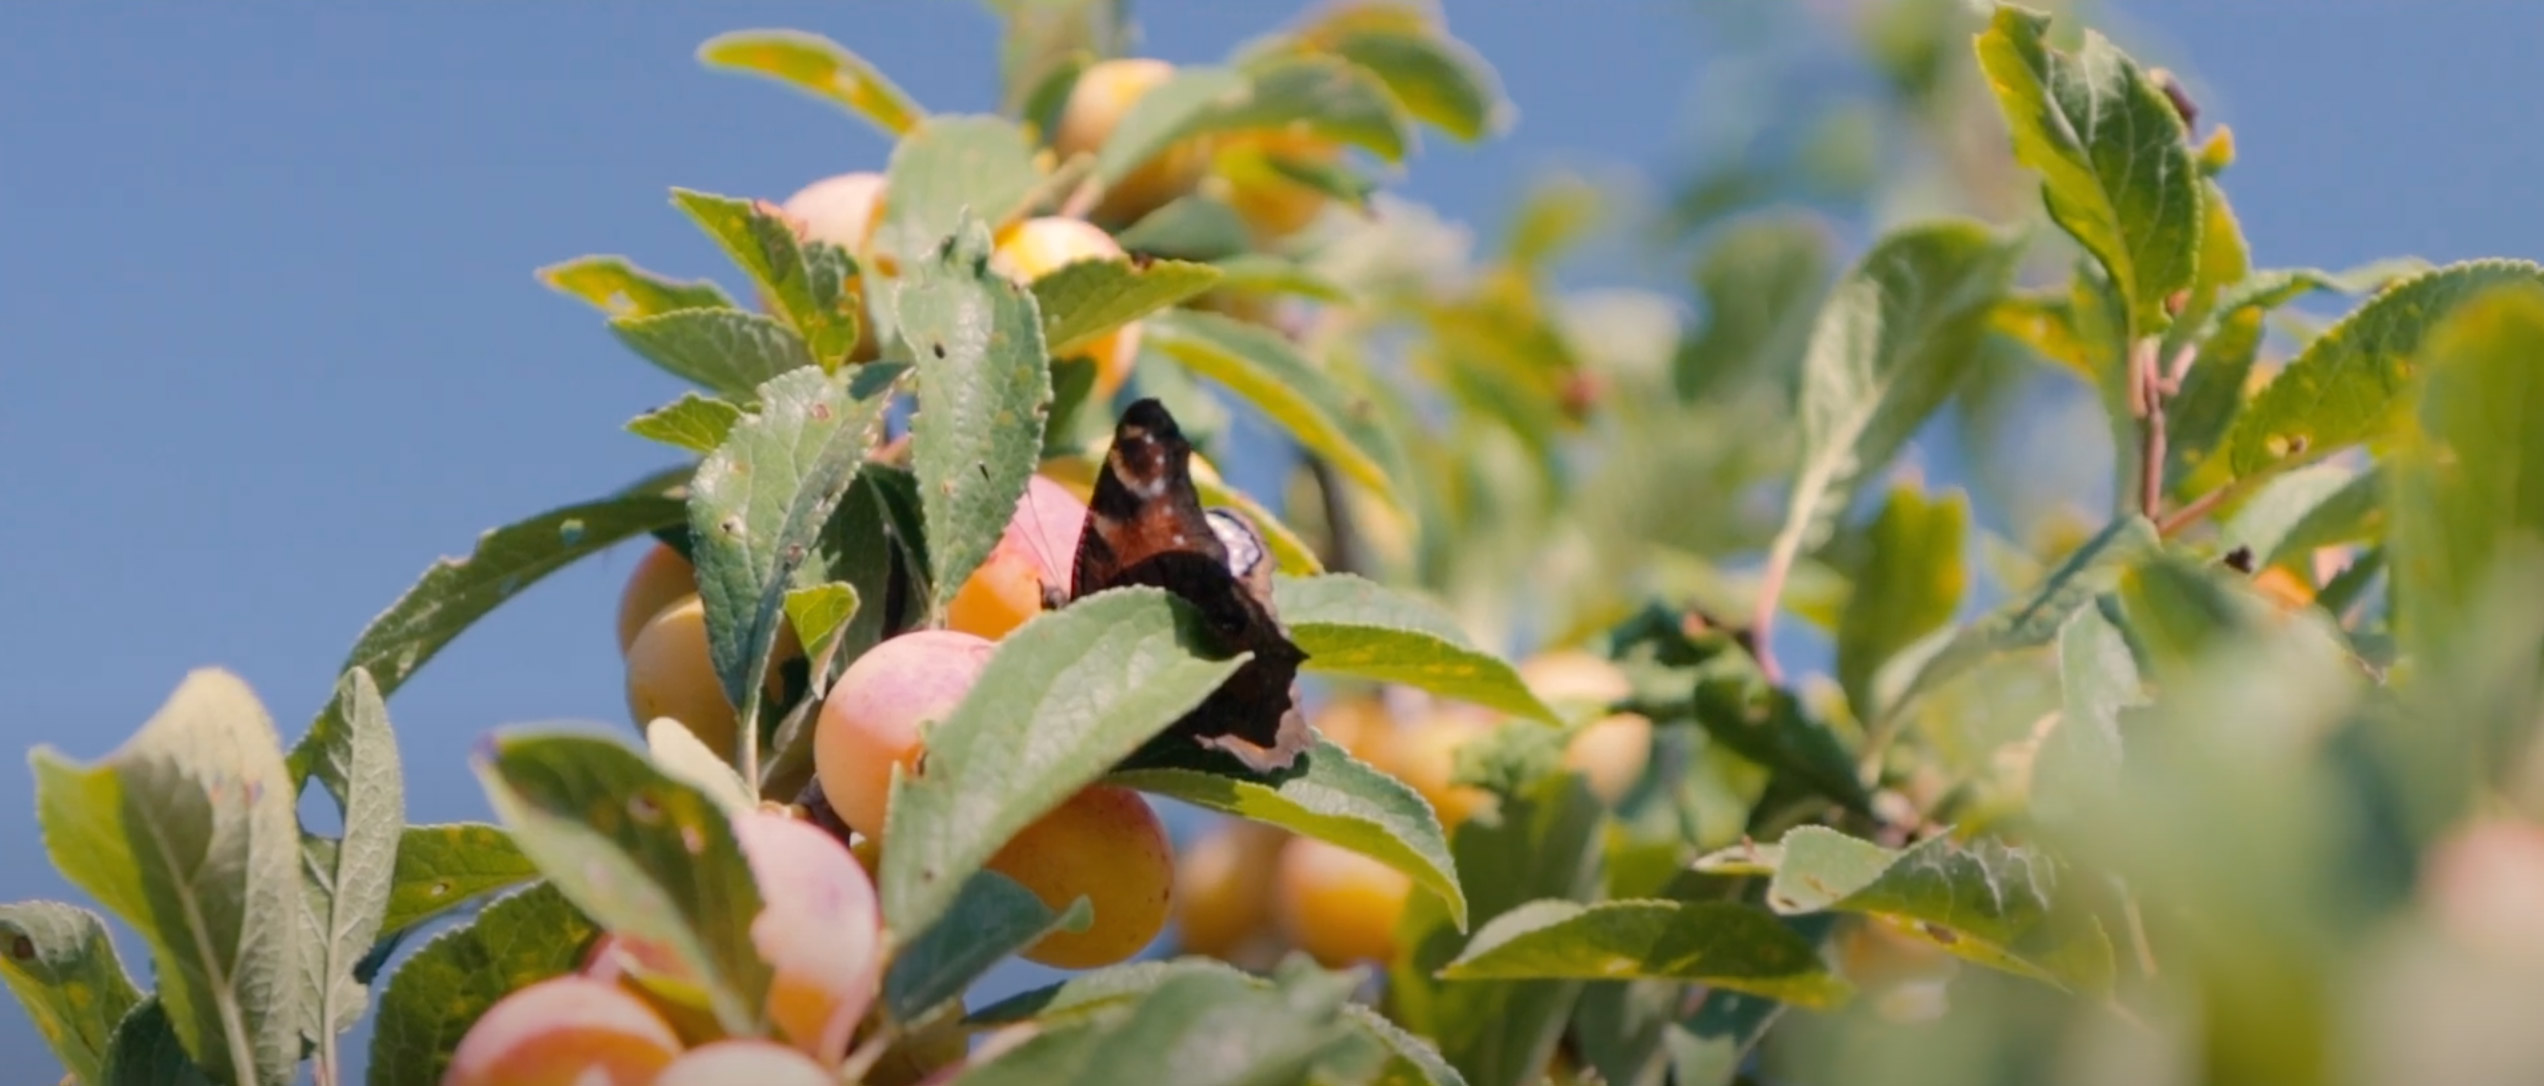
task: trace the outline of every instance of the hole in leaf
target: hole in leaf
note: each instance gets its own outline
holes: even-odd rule
[[[343,825],[341,808],[314,773],[305,783],[298,796],[297,809],[300,823],[305,832],[330,837],[341,837]]]
[[[639,791],[629,796],[627,803],[627,809],[630,816],[640,823],[650,825],[658,823],[662,819],[663,811],[661,805],[650,791]]]

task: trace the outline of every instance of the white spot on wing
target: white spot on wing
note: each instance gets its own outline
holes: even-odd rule
[[[1266,559],[1266,548],[1258,533],[1244,517],[1228,510],[1213,508],[1206,511],[1206,516],[1213,531],[1228,554],[1228,568],[1233,575],[1242,578],[1251,572]]]

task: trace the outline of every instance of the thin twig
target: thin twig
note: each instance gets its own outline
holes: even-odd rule
[[[1781,685],[1780,667],[1772,646],[1773,628],[1783,584],[1788,579],[1798,546],[1781,546],[1771,550],[1757,587],[1758,602],[1752,614],[1749,632],[1753,656],[1765,681],[1771,685]]]
[[[2168,539],[2203,518],[2226,500],[2240,492],[2243,481],[2237,480],[2208,491],[2157,522],[2159,536]]]
[[[2140,340],[2131,352],[2129,378],[2132,384],[2132,410],[2139,415],[2142,434],[2139,470],[2139,504],[2141,512],[2150,519],[2161,517],[2168,438],[2165,405],[2165,377],[2158,365],[2159,342],[2153,336]]]
[[[1323,558],[1326,569],[1333,573],[1359,572],[1359,547],[1353,518],[1342,482],[1333,468],[1323,458],[1311,455],[1304,458],[1306,465],[1319,491],[1321,508],[1327,527],[1327,553]]]

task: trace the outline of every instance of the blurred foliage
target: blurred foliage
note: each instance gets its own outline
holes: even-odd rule
[[[895,135],[853,229],[770,202],[678,192],[678,203],[734,260],[760,303],[597,256],[548,268],[549,285],[601,309],[626,347],[699,387],[629,425],[694,462],[484,535],[473,558],[436,565],[356,643],[343,692],[287,760],[261,705],[225,676],[196,677],[127,749],[87,767],[38,752],[41,817],[56,863],[151,943],[161,989],[139,994],[86,911],[13,905],[7,978],[68,1066],[94,1080],[289,1082],[308,1057],[331,1082],[334,1035],[358,1009],[420,895],[548,878],[436,943],[386,986],[378,1052],[429,1068],[504,988],[560,973],[599,927],[652,939],[701,980],[713,1029],[753,1032],[770,981],[749,927],[760,897],[727,820],[754,801],[806,803],[814,709],[845,666],[889,636],[932,625],[992,560],[1030,478],[1092,486],[1120,410],[1156,398],[1211,464],[1200,491],[1263,522],[1265,589],[1304,655],[1318,742],[1299,764],[1249,769],[1159,738],[1242,666],[1166,591],[1092,592],[1002,640],[978,689],[928,732],[929,768],[899,779],[878,871],[883,925],[904,956],[864,1057],[957,1020],[997,1033],[956,1081],[1720,1084],[2528,1083],[2544,1074],[2544,1038],[2523,1021],[2544,985],[2544,437],[2544,268],[2514,260],[2287,269],[2250,250],[2229,200],[2236,138],[2097,13],[1934,0],[1750,0],[1694,6],[1698,112],[1655,201],[1590,168],[1538,180],[1489,228],[1455,224],[1382,184],[1427,138],[1491,139],[1512,116],[1497,76],[1431,4],[1370,0],[1319,8],[1213,63],[1124,67],[1135,21],[1107,0],[1002,0],[998,115],[933,115],[846,47],[807,33],[742,31],[707,43],[705,63],[782,82]],[[476,619],[567,562],[648,532],[697,562],[713,676],[740,719],[737,747],[508,736],[479,757],[506,828],[396,828],[395,751],[379,701]],[[1098,969],[962,1017],[958,994],[1004,949],[1085,917],[977,873],[1020,830],[1098,780],[1174,799],[1375,865],[1401,911],[1344,917],[1380,948],[1336,952],[1288,915],[1247,947]],[[1029,219],[1106,239],[1021,283],[1004,270]],[[291,828],[290,797],[314,775],[348,818],[342,837]],[[783,662],[784,622],[809,623],[813,659]],[[1093,129],[1084,103],[1136,83]]]

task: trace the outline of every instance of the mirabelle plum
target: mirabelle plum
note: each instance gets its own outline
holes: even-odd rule
[[[1839,971],[1869,997],[1876,1013],[1886,1020],[1905,1023],[1931,1020],[1944,1012],[1948,999],[1946,987],[1959,968],[1958,960],[1933,942],[1896,922],[1875,916],[1850,925],[1839,934]]]
[[[1652,745],[1653,725],[1648,718],[1631,712],[1607,715],[1577,732],[1567,744],[1562,764],[1584,775],[1591,791],[1607,804],[1614,805],[1640,780],[1648,763]]]
[[[1382,700],[1374,695],[1353,695],[1334,699],[1317,714],[1312,723],[1317,733],[1364,761],[1373,761],[1382,756],[1375,753],[1380,746],[1389,741],[1395,726]]]
[[[737,710],[725,697],[711,661],[703,602],[693,594],[660,611],[639,630],[627,653],[626,695],[632,718],[641,727],[660,717],[670,717],[689,729],[704,745],[730,761],[736,756]],[[803,651],[791,628],[781,626],[764,686],[765,694],[773,703],[784,693],[784,663],[803,657]]]
[[[947,608],[947,628],[994,640],[1002,637],[1041,611],[1043,587],[1047,584],[1065,596],[1071,587],[1075,552],[1086,515],[1086,504],[1057,482],[1033,475],[1002,537],[984,563],[965,582]]]
[[[837,175],[808,184],[785,201],[781,209],[802,224],[806,238],[837,245],[860,257],[866,252],[882,213],[886,180],[881,173],[866,171]]]
[[[824,793],[843,822],[869,838],[880,838],[884,829],[893,766],[914,771],[923,748],[923,726],[944,719],[960,703],[978,677],[994,646],[979,636],[950,630],[920,630],[887,640],[867,652],[843,672],[827,696],[816,725],[814,747],[816,773]]]
[[[1394,929],[1411,890],[1410,877],[1366,856],[1323,841],[1300,837],[1286,842],[1279,856],[1274,911],[1282,931],[1293,943],[1330,967],[1357,961],[1386,962],[1394,956]]]
[[[1000,231],[990,262],[993,268],[1016,282],[1028,284],[1071,263],[1092,259],[1119,258],[1126,254],[1109,233],[1087,221],[1062,217],[1040,217],[1023,220]],[[1136,359],[1140,336],[1140,323],[1132,321],[1101,336],[1069,355],[1089,357],[1098,368],[1093,397],[1100,402],[1110,399],[1127,378]]]
[[[638,561],[622,591],[617,621],[618,643],[624,659],[641,630],[652,618],[683,598],[697,594],[694,566],[669,545],[657,542]]]
[[[1238,820],[1217,827],[1177,857],[1173,908],[1182,950],[1227,959],[1252,937],[1268,929],[1270,923],[1273,874],[1286,834],[1262,823]]]
[[[730,1086],[737,1083],[748,1083],[752,1086],[837,1086],[838,1078],[822,1064],[793,1049],[769,1041],[754,1039],[731,1039],[702,1046],[685,1053],[663,1070],[653,1086]]]
[[[1340,147],[1327,140],[1302,132],[1280,129],[1235,134],[1220,141],[1211,169],[1219,175],[1215,188],[1261,240],[1275,240],[1297,232],[1313,222],[1331,200],[1324,191],[1295,179],[1272,165],[1275,158],[1322,165],[1339,160]]]
[[[680,1042],[671,1027],[635,995],[604,981],[569,975],[539,981],[504,996],[477,1019],[454,1051],[443,1086],[641,1086],[650,1082],[680,1054]]]
[[[1372,752],[1380,756],[1371,759],[1379,768],[1396,776],[1417,791],[1433,806],[1445,829],[1451,829],[1495,802],[1492,794],[1482,789],[1453,783],[1456,752],[1468,742],[1486,734],[1488,729],[1475,717],[1449,709],[1394,731]]]
[[[2455,940],[2479,948],[2529,955],[2544,948],[2544,825],[2498,816],[2481,816],[2451,830],[2432,845],[2421,869],[2420,893],[2438,927]]]
[[[845,1057],[849,1041],[879,988],[883,964],[881,913],[874,886],[848,848],[816,826],[772,811],[752,811],[734,819],[732,824],[761,892],[764,906],[749,928],[753,944],[774,972],[767,1005],[769,1017],[787,1039],[809,1055],[834,1063]]]
[[[2315,594],[2315,588],[2302,578],[2284,568],[2274,566],[2262,570],[2254,576],[2253,583],[2260,593],[2285,612],[2298,612],[2312,605]]]
[[[702,602],[694,594],[659,612],[640,629],[627,654],[626,694],[631,715],[640,727],[660,717],[670,717],[689,729],[705,746],[730,760],[734,756],[737,727],[737,712],[727,699],[712,665]]]
[[[1515,670],[1533,693],[1571,720],[1575,712],[1603,711],[1610,705],[1631,695],[1631,684],[1623,672],[1611,661],[1582,650],[1566,649],[1542,653],[1519,664]]]
[[[703,1043],[723,1037],[722,1027],[716,1020],[703,987],[684,973],[667,947],[639,942],[613,932],[596,940],[579,974],[589,978],[614,984],[638,996],[673,1029],[685,1046]]]
[[[815,181],[787,199],[781,209],[801,224],[806,238],[838,245],[855,257],[862,269],[870,267],[877,273],[888,278],[898,273],[891,255],[875,250],[871,241],[884,209],[886,180],[881,173],[854,172]],[[869,361],[880,354],[873,320],[867,319],[863,307],[865,292],[861,276],[851,282],[860,317],[859,337],[850,354],[851,361]]]
[[[1060,968],[1082,969],[1117,963],[1138,953],[1163,929],[1172,899],[1174,864],[1170,842],[1161,821],[1137,792],[1113,786],[1095,785],[1083,790],[1017,834],[985,866],[1018,881],[1053,909],[1065,909],[1080,895],[1088,898],[1094,910],[1093,924],[1083,933],[1054,932],[1021,953],[1024,959]]]
[[[1063,157],[1099,151],[1135,103],[1174,74],[1174,65],[1154,58],[1115,58],[1093,64],[1080,74],[1072,88],[1053,138],[1053,148]],[[1209,163],[1202,141],[1186,140],[1171,146],[1107,188],[1091,215],[1100,221],[1127,224],[1191,190]]]

